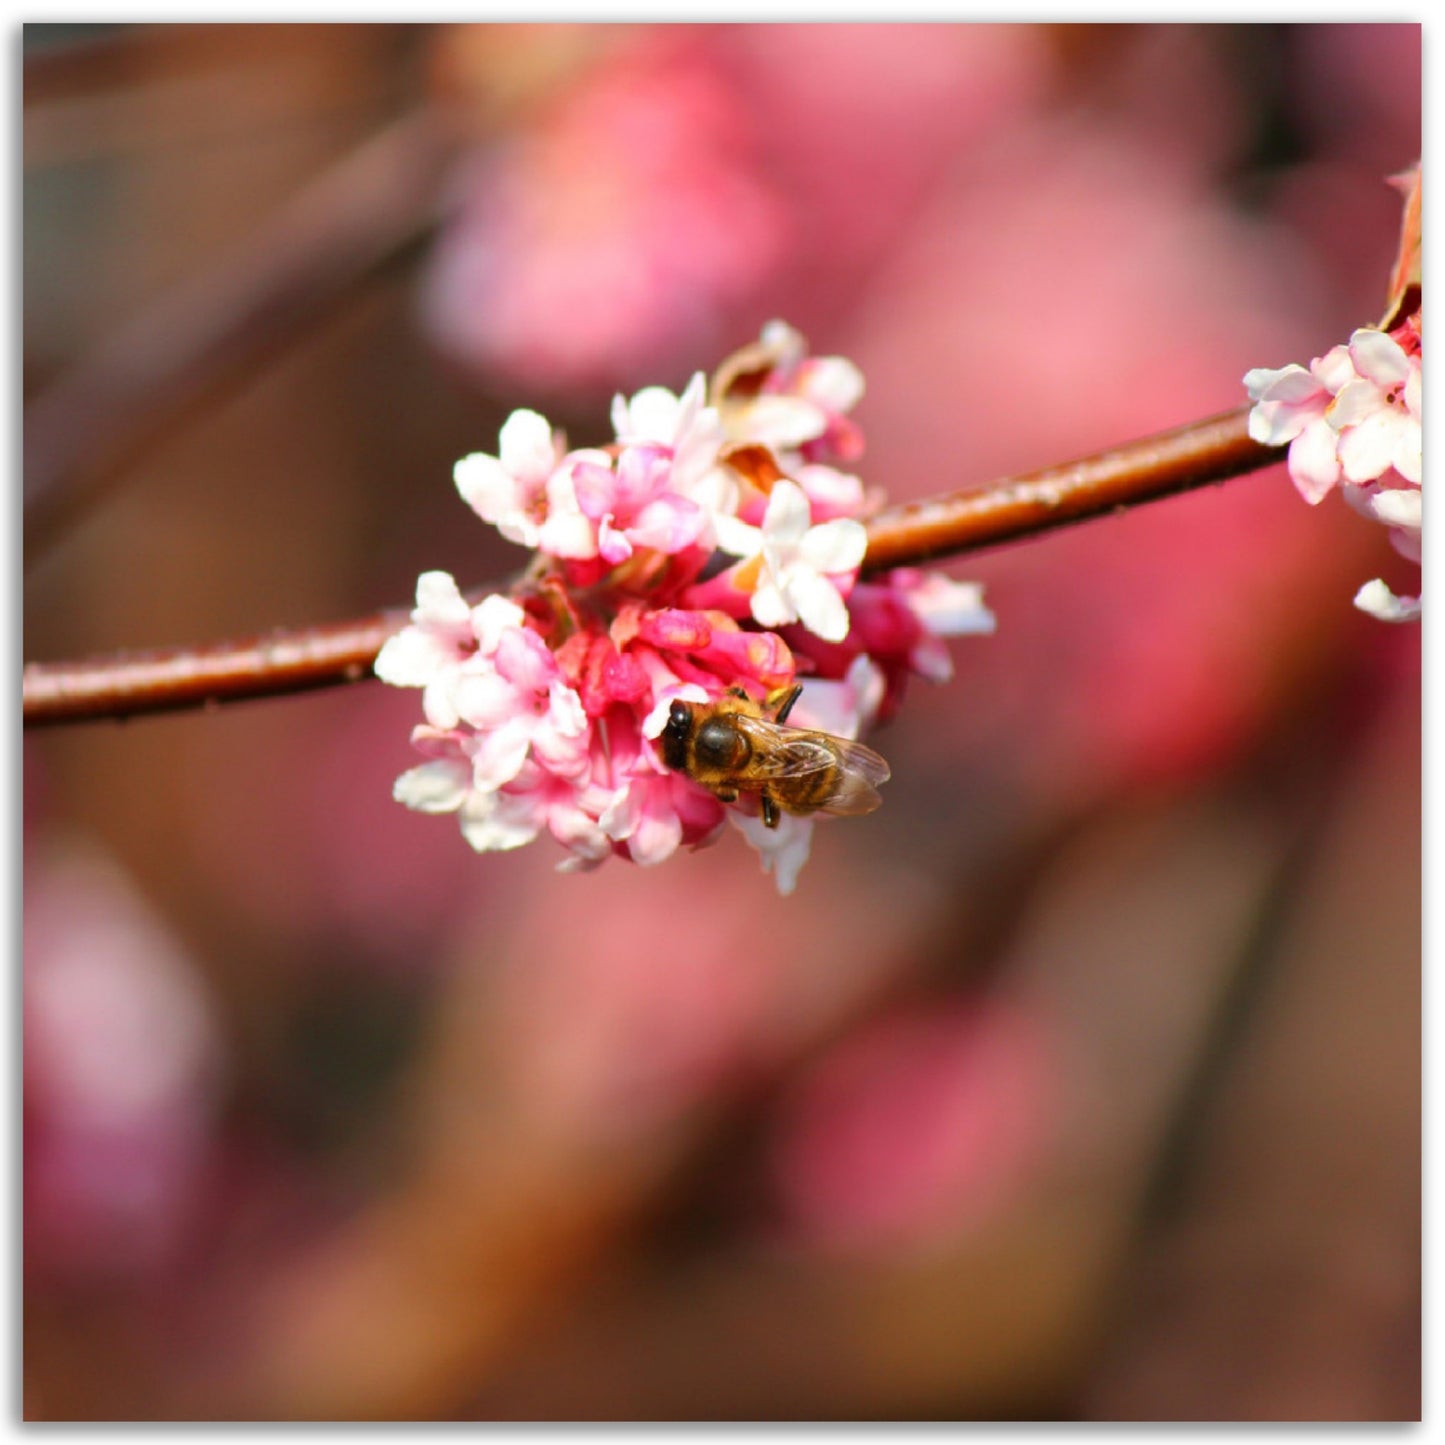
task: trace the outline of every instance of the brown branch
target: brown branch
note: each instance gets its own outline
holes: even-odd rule
[[[1248,408],[1242,408],[1077,461],[1002,480],[977,489],[889,509],[872,519],[863,571],[871,572],[923,562],[1016,540],[1254,471],[1282,459],[1283,450],[1263,446],[1248,437]]]
[[[214,390],[300,332],[428,233],[438,220],[441,185],[452,146],[436,114],[424,109],[371,138],[312,183],[242,249],[169,293],[139,317],[119,329],[25,408],[23,424],[24,536],[27,568],[98,497],[135,452]]]
[[[1089,458],[947,496],[890,509],[871,519],[864,571],[871,572],[958,555],[1020,539],[1260,469],[1279,460],[1283,451],[1254,443],[1247,434],[1247,407]],[[23,716],[27,726],[168,711],[340,685],[366,677],[383,641],[406,621],[406,610],[397,609],[352,622],[286,630],[238,642],[99,657],[88,661],[28,664],[23,671]]]

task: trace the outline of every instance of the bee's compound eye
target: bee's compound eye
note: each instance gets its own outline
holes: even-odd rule
[[[668,718],[670,726],[677,727],[685,726],[691,715],[689,706],[685,701],[675,700],[670,705]]]

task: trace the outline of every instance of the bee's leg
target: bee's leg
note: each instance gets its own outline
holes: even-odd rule
[[[724,787],[714,788],[714,795],[721,801],[725,803],[731,803],[736,801],[738,797],[738,791],[736,788]]]
[[[767,828],[773,829],[777,827],[780,815],[777,805],[769,793],[765,791],[761,795],[761,805],[763,822]]]
[[[803,689],[801,684],[795,684],[785,689],[780,689],[769,695],[768,702],[773,709],[773,721],[779,724],[783,724]]]
[[[727,688],[727,695],[746,701],[750,698],[745,689],[740,686],[735,685]]]

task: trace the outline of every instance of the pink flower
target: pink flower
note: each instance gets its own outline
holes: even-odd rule
[[[1249,436],[1266,446],[1289,445],[1289,472],[1303,498],[1313,505],[1321,501],[1340,479],[1338,440],[1327,413],[1335,395],[1353,373],[1347,348],[1339,345],[1305,369],[1293,363],[1279,370],[1255,369],[1247,373],[1243,381],[1255,405],[1249,419]]]
[[[454,482],[463,498],[483,520],[492,524],[509,540],[531,549],[540,545],[542,520],[551,507],[548,485],[557,469],[564,449],[544,416],[526,409],[514,411],[500,431],[498,456],[478,452],[461,459],[454,468]]]
[[[515,778],[529,754],[549,771],[562,776],[577,776],[587,767],[589,738],[585,713],[577,693],[567,684],[555,657],[536,633],[522,625],[503,630],[491,655],[480,650],[459,673],[452,692],[458,718],[475,730],[476,745],[472,756],[473,780],[479,788],[497,788]]]
[[[596,552],[613,566],[631,557],[635,547],[645,547],[673,555],[697,543],[710,526],[709,513],[695,502],[673,490],[673,459],[660,450],[645,446],[626,447],[614,465],[603,466],[590,461],[576,463],[571,477],[578,507],[597,529]]]
[[[611,416],[618,443],[625,447],[641,445],[662,448],[671,459],[672,490],[712,513],[736,511],[739,490],[734,473],[719,464],[719,451],[726,437],[716,408],[706,405],[706,382],[702,373],[696,373],[680,396],[660,386],[644,388],[629,400],[618,394],[613,400]]]
[[[88,849],[66,848],[31,861],[26,870],[24,957],[25,1268],[65,1275],[125,1275],[170,1263],[200,1205],[225,1061],[211,999],[191,959],[112,859]]]
[[[673,26],[615,35],[606,60],[498,145],[491,145],[463,172],[463,193],[440,238],[423,290],[424,321],[445,351],[475,371],[548,392],[575,393],[630,384],[635,377],[670,370],[775,272],[782,255],[787,209],[757,161],[752,135],[759,123],[731,80]]]
[[[730,448],[701,374],[679,395],[653,386],[613,402],[614,440],[604,447],[571,451],[538,413],[516,412],[502,429],[498,456],[472,455],[457,466],[458,487],[477,513],[536,552],[510,596],[492,595],[473,608],[447,573],[423,573],[410,623],[384,646],[375,665],[382,681],[422,689],[424,719],[411,736],[425,760],[396,779],[394,797],[416,811],[455,815],[464,837],[479,852],[511,850],[548,833],[564,848],[563,869],[592,868],[613,853],[645,867],[716,840],[729,816],[753,844],[784,893],[792,890],[811,847],[814,819],[786,816],[767,829],[749,792],[729,805],[663,757],[658,743],[675,701],[710,704],[737,687],[758,700],[809,676],[789,722],[851,739],[898,701],[906,675],[947,676],[941,637],[992,628],[977,588],[903,571],[855,586],[866,546],[861,483],[810,457],[812,445],[844,435],[838,420],[862,388],[850,365],[834,358],[811,364],[796,333],[775,327],[765,334],[763,376],[781,405],[732,411]],[[744,559],[703,582],[716,547]],[[783,462],[746,427],[750,415],[780,448]],[[723,368],[737,390],[745,368],[736,357]]]
[[[1329,423],[1339,435],[1338,458],[1347,481],[1358,483],[1375,480],[1391,469],[1418,487],[1422,472],[1421,406],[1421,357],[1408,355],[1389,334],[1364,327],[1353,333],[1348,350],[1354,373],[1339,390],[1330,409]]]
[[[1295,364],[1277,371],[1251,370],[1244,382],[1256,404],[1250,416],[1250,436],[1270,446],[1290,442],[1289,470],[1305,500],[1316,504],[1342,479],[1344,496],[1356,510],[1389,527],[1392,545],[1404,556],[1420,561],[1422,450],[1422,373],[1418,316],[1410,316],[1391,335],[1375,328],[1357,328],[1347,346],[1336,346],[1307,371]],[[1358,590],[1354,605],[1383,621],[1416,621],[1421,614],[1420,597],[1397,597],[1379,578]]]

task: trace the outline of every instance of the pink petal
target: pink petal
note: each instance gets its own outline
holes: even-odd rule
[[[682,497],[665,496],[656,499],[642,508],[633,524],[627,528],[627,534],[635,545],[652,548],[672,555],[695,543],[706,526],[707,518],[698,506]]]
[[[521,770],[529,750],[533,729],[530,719],[517,718],[481,736],[478,748],[473,760],[473,785],[479,791],[493,791],[512,781]]]
[[[1288,462],[1289,473],[1297,489],[1306,501],[1313,505],[1321,501],[1338,482],[1340,473],[1337,436],[1327,422],[1322,418],[1303,430],[1290,447]]]
[[[537,634],[526,628],[514,628],[504,633],[498,641],[495,658],[497,672],[518,691],[538,693],[546,691],[558,674],[558,665],[554,656]]]

